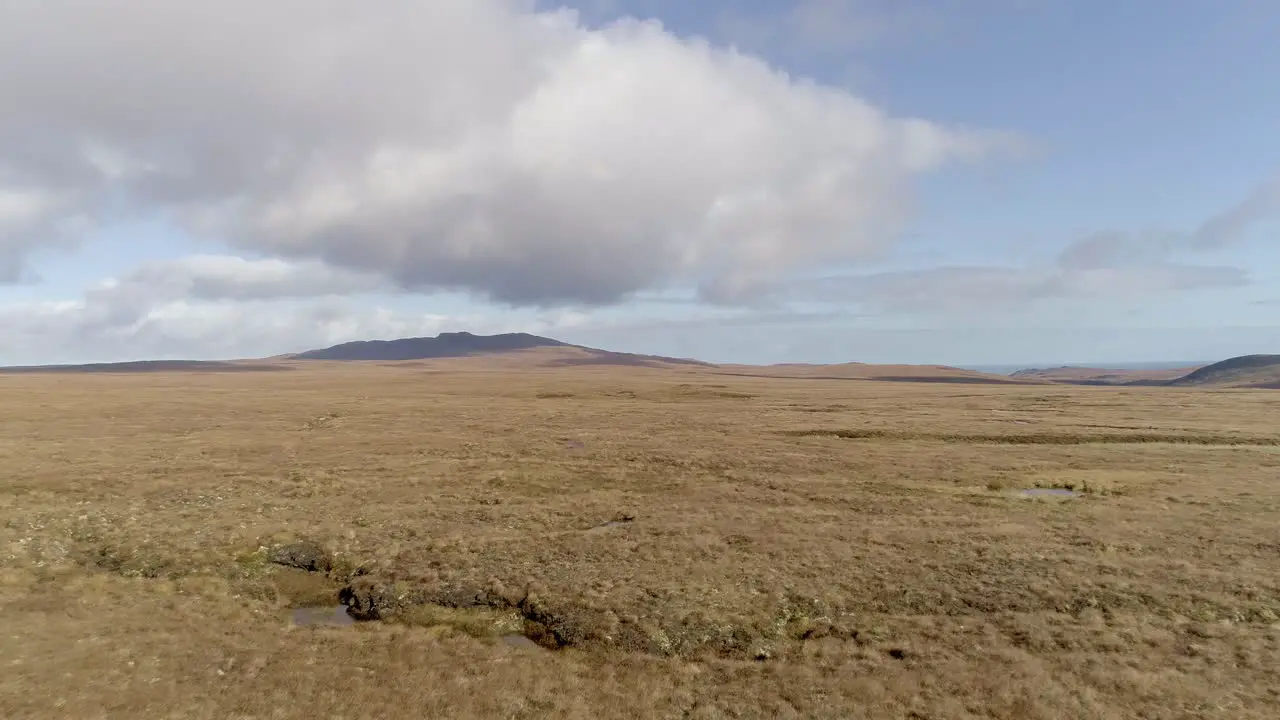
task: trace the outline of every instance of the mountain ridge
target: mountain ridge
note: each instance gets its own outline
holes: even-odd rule
[[[1079,385],[1158,385],[1181,377],[1197,369],[1201,365],[1185,365],[1180,367],[1160,368],[1117,368],[1065,365],[1054,367],[1030,368],[1021,369],[1007,374],[1012,378],[1028,380],[1036,380]]]
[[[493,335],[477,335],[465,332],[441,333],[433,337],[413,337],[388,340],[358,340],[284,356],[288,359],[301,360],[324,360],[357,361],[367,360],[390,361],[429,359],[465,356],[478,353],[507,352],[545,347],[570,347],[569,343],[526,333],[508,333]]]
[[[1063,365],[1055,368],[1028,368],[1003,375],[938,364],[802,363],[778,363],[763,365],[706,362],[695,359],[610,351],[526,333],[479,335],[463,331],[442,333],[432,337],[414,337],[385,340],[362,340],[265,358],[225,360],[149,360],[99,363],[0,367],[0,374],[56,373],[237,372],[294,370],[302,363],[321,361],[401,363],[412,361],[458,360],[486,357],[488,369],[516,369],[534,367],[615,366],[658,368],[684,367],[713,369],[716,374],[816,380],[868,380],[957,383],[1255,388],[1280,388],[1280,355],[1243,355],[1204,365],[1178,368],[1112,369]]]
[[[8,366],[0,366],[0,374],[91,373],[111,373],[116,374],[129,373],[187,372],[224,373],[291,371],[294,367],[275,363],[270,359],[244,361],[230,360],[225,361],[209,360],[148,360],[93,363]]]
[[[644,366],[684,365],[715,368],[714,364],[692,359],[611,351],[574,344],[527,333],[507,333],[492,335],[478,335],[463,331],[439,334],[433,337],[416,337],[387,340],[354,341],[286,356],[289,360],[311,361],[322,360],[345,362],[371,361],[390,362],[472,357],[483,355],[499,355],[545,349],[559,349],[576,351],[577,355],[555,358],[548,362],[553,365],[621,365]]]
[[[1280,355],[1254,354],[1231,357],[1217,362],[1179,368],[1116,368],[1065,366],[1049,368],[1028,368],[1010,373],[1008,377],[1073,385],[1193,387],[1253,388],[1280,389]]]
[[[1230,358],[1201,367],[1179,378],[1175,379],[1166,384],[1177,387],[1198,386],[1210,386],[1244,388],[1271,388],[1280,389],[1280,354],[1254,354]]]

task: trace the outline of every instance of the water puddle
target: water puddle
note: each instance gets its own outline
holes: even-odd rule
[[[319,625],[340,626],[349,626],[355,624],[355,619],[349,614],[345,605],[336,606],[306,607],[292,609],[292,623],[297,626],[315,626]]]
[[[538,650],[546,650],[526,636],[517,634],[508,634],[501,636],[501,642],[506,646],[523,649]]]
[[[1021,495],[1030,497],[1041,496],[1064,497],[1079,497],[1080,493],[1073,490],[1061,488],[1028,488],[1021,491]]]

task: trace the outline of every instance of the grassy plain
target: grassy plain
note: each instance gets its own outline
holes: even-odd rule
[[[711,369],[577,368],[514,371],[467,361],[432,364],[303,365],[289,373],[0,376],[0,647],[0,716],[7,718],[1090,718],[1276,718],[1280,711],[1280,392],[893,382],[728,376]],[[342,589],[353,603],[376,607],[383,620],[342,627],[293,625],[290,607],[335,605]],[[270,563],[275,547],[310,540],[330,552],[329,572],[307,572]],[[1073,488],[1077,497],[1024,497],[1031,487]],[[508,642],[521,632],[555,650]]]

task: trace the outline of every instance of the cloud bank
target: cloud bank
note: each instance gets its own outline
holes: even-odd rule
[[[933,313],[948,314],[1021,310],[1041,300],[1139,297],[1203,289],[1242,287],[1250,283],[1250,272],[1238,267],[1187,264],[1176,261],[1180,256],[1225,249],[1242,242],[1255,227],[1280,214],[1280,179],[1261,185],[1240,202],[1212,216],[1190,231],[1131,233],[1108,231],[1093,233],[1068,244],[1051,264],[1040,266],[949,266],[855,275],[831,276],[790,284],[786,295],[793,299],[844,304],[851,303],[886,313]]]
[[[582,320],[580,314],[568,310],[515,314],[417,312],[385,305],[385,283],[378,277],[330,267],[318,262],[202,255],[145,264],[122,277],[104,280],[71,300],[0,303],[0,365],[155,359],[219,359],[267,356],[310,349],[346,341],[428,335],[460,329],[483,333],[571,328]]]
[[[657,23],[625,19],[591,30],[571,10],[538,11],[531,0],[382,0],[373,6],[332,0],[136,0],[114,3],[21,0],[0,6],[0,66],[21,70],[0,74],[0,278],[16,280],[33,248],[67,243],[109,216],[163,214],[191,233],[258,254],[322,262],[414,291],[461,290],[514,306],[609,305],[645,289],[697,285],[707,300],[736,303],[795,273],[828,263],[854,261],[891,240],[907,217],[912,179],[947,164],[977,158],[1010,141],[1002,134],[966,131],[912,118],[897,118],[841,90],[796,79],[756,58],[670,33]]]

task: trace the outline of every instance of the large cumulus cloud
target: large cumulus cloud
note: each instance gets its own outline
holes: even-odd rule
[[[538,11],[531,0],[383,0],[365,4],[333,0],[132,0],[92,3],[70,0],[18,0],[0,5],[0,104],[0,277],[16,278],[28,251],[42,243],[69,243],[88,226],[121,213],[166,214],[187,231],[259,253],[318,261],[383,278],[408,290],[462,289],[515,305],[609,304],[644,289],[697,284],[707,299],[736,303],[797,272],[826,263],[855,260],[890,239],[905,219],[912,178],[949,162],[977,157],[1006,138],[895,117],[844,91],[792,78],[758,59],[670,33],[657,23],[625,19],[598,29],[585,28],[571,11]]]

